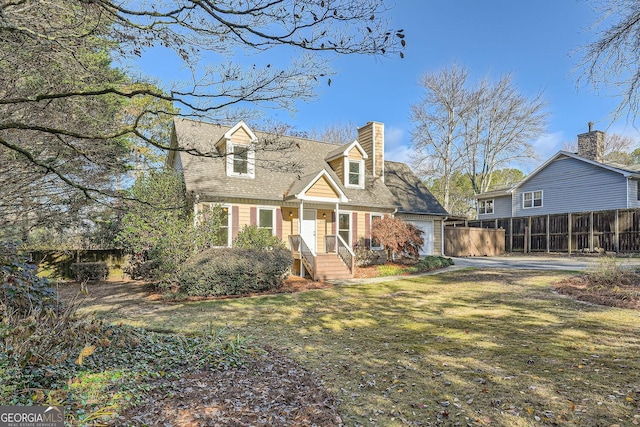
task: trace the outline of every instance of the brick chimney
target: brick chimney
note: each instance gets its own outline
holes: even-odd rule
[[[593,130],[593,122],[588,122],[589,132],[578,135],[578,155],[587,159],[599,162],[603,162],[604,158],[604,132],[596,130]]]
[[[368,158],[365,162],[365,168],[372,173],[374,177],[379,177],[384,180],[384,124],[377,122],[368,122],[367,124],[358,129],[358,141],[368,155]]]

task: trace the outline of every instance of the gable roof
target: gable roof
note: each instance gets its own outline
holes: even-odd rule
[[[349,152],[355,147],[361,154],[364,159],[368,159],[368,155],[356,139],[352,143],[341,146],[331,151],[325,156],[325,160],[328,162],[333,160],[344,156],[348,156]]]
[[[293,182],[291,187],[285,195],[285,198],[296,198],[301,199],[310,198],[306,194],[321,178],[326,178],[330,186],[338,195],[337,199],[342,203],[348,202],[348,199],[338,184],[333,179],[326,169],[322,169],[319,173],[305,176]]]
[[[478,194],[474,196],[477,199],[484,199],[488,197],[496,197],[510,195],[518,188],[527,182],[541,172],[551,163],[562,158],[572,158],[591,165],[628,177],[640,179],[640,171],[638,167],[622,165],[617,163],[599,162],[580,156],[575,153],[564,151],[559,151],[543,163],[527,176],[519,182],[508,188],[494,190]]]
[[[178,144],[182,150],[175,152],[179,158],[187,191],[199,194],[201,200],[222,200],[230,197],[279,202],[296,200],[295,196],[307,189],[321,177],[325,176],[341,197],[340,203],[345,203],[349,206],[367,207],[390,210],[397,209],[403,212],[425,213],[447,215],[446,211],[406,165],[395,162],[385,162],[385,180],[374,176],[365,168],[365,188],[346,188],[326,160],[330,154],[348,151],[355,147],[362,148],[357,141],[342,146],[298,137],[277,135],[263,132],[253,132],[257,139],[255,157],[255,179],[227,176],[223,160],[224,153],[215,147],[227,134],[232,127],[180,118],[174,121],[172,144]],[[276,140],[292,148],[285,151],[268,150],[270,143],[277,148]],[[189,153],[190,149],[202,153],[212,153],[209,157]],[[298,171],[287,167],[290,160],[299,166]],[[259,149],[266,144],[267,150]],[[399,166],[386,166],[392,163]]]
[[[423,183],[411,170],[408,165],[399,162],[385,161],[385,184],[396,198],[398,205],[398,212],[405,213],[426,213],[446,216],[448,213],[426,187]]]

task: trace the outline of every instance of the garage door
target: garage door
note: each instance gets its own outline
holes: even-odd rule
[[[430,255],[434,255],[434,221],[426,221],[408,220],[407,222],[411,223],[418,228],[423,231],[423,236],[424,242],[423,246],[419,252],[421,256]]]

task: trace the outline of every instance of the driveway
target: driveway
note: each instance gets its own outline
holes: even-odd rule
[[[524,269],[533,270],[561,270],[582,271],[591,268],[597,268],[602,258],[598,257],[576,256],[547,256],[541,255],[523,256],[514,255],[516,256],[474,257],[453,257],[456,266],[463,267]],[[618,262],[623,266],[634,267],[640,268],[640,258],[618,258]]]

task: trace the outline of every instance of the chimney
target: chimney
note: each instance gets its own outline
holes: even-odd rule
[[[368,155],[368,158],[365,162],[365,168],[372,173],[374,177],[380,177],[384,181],[384,124],[377,122],[368,122],[367,124],[358,129],[358,141]]]
[[[603,162],[604,158],[604,132],[596,130],[593,130],[593,122],[589,122],[588,125],[589,132],[578,135],[578,155],[587,159],[599,162]]]

